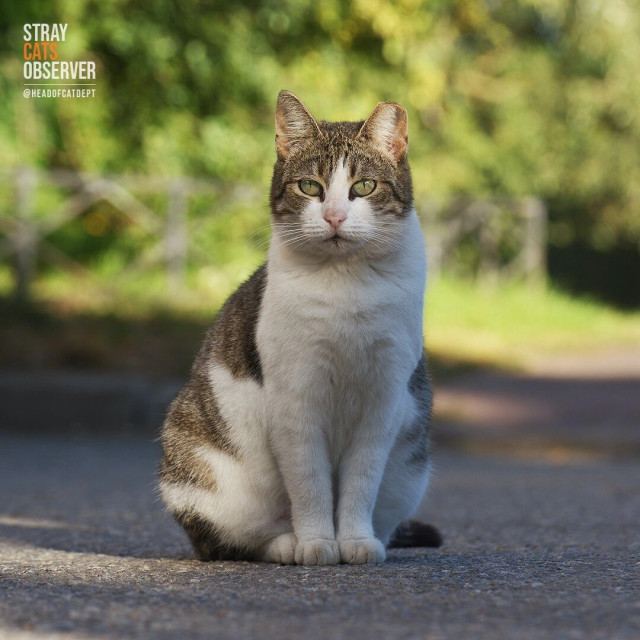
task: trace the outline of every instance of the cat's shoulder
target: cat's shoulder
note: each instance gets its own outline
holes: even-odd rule
[[[227,300],[223,306],[216,320],[216,324],[222,323],[227,319],[238,321],[247,313],[258,313],[267,279],[267,264],[263,263],[247,280],[243,282]]]
[[[263,264],[229,297],[221,309],[206,337],[198,364],[203,364],[203,358],[209,366],[212,360],[227,367],[235,378],[251,378],[262,384],[262,368],[256,344],[256,330],[267,280],[267,264]]]

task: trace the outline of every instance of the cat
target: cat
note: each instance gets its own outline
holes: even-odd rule
[[[429,430],[432,396],[421,334],[426,268],[423,234],[413,207],[412,182],[407,156],[408,119],[406,110],[394,102],[380,102],[365,122],[317,122],[299,99],[290,92],[281,91],[276,106],[276,158],[270,193],[272,233],[267,262],[229,297],[207,335],[194,364],[190,380],[172,403],[162,430],[163,455],[159,489],[168,508],[185,529],[200,560],[241,559],[300,565],[362,564],[383,562],[386,546],[438,546],[442,539],[434,526],[406,520],[417,507],[427,487],[430,467]]]

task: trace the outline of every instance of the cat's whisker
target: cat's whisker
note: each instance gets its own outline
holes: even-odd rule
[[[249,235],[247,238],[248,241],[254,241],[257,237],[259,242],[261,242],[265,239],[258,237],[266,233],[272,229],[271,225],[266,225],[259,228]]]
[[[292,242],[298,240],[304,241],[308,241],[307,237],[301,234],[296,234],[292,233],[291,235],[283,237],[281,235],[280,239],[283,244],[291,243]]]
[[[282,246],[290,248],[297,248],[302,246],[307,243],[308,243],[308,239],[303,236],[291,237],[293,238],[286,239],[282,242]]]

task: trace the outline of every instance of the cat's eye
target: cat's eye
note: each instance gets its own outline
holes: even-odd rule
[[[306,179],[298,181],[298,185],[301,191],[307,195],[312,196],[317,196],[321,195],[322,191],[322,186],[318,182],[311,180]]]
[[[376,187],[376,182],[372,180],[361,180],[353,184],[351,188],[353,195],[359,197],[363,197],[368,195],[372,193]]]

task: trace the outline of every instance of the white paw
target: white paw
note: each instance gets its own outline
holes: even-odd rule
[[[333,565],[338,564],[340,557],[340,553],[337,541],[332,539],[324,539],[319,538],[309,540],[299,541],[295,550],[295,562],[299,565]]]
[[[270,562],[284,564],[294,564],[297,539],[293,532],[289,532],[280,535],[271,540],[262,547],[259,557],[262,562]]]
[[[344,539],[339,542],[340,556],[342,562],[351,564],[381,563],[386,559],[385,547],[377,538],[355,538],[353,539]]]

